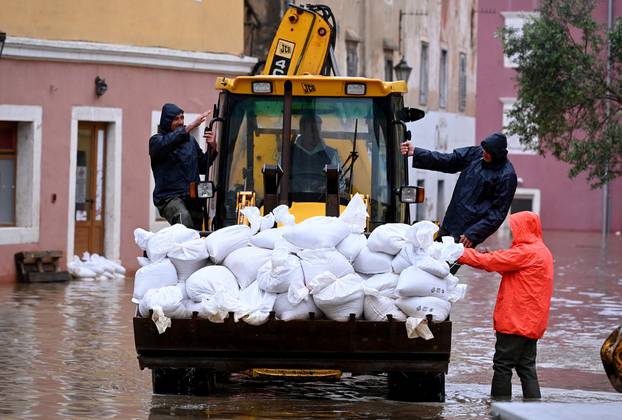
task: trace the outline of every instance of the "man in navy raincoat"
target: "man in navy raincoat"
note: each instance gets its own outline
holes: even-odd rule
[[[449,173],[460,173],[438,235],[450,235],[467,247],[473,247],[482,242],[499,228],[506,216],[512,202],[517,185],[517,177],[512,164],[507,158],[507,137],[500,133],[493,133],[481,142],[481,146],[459,148],[450,153],[441,153],[415,147],[409,142],[402,143],[402,153],[413,156],[413,167]]]
[[[149,141],[149,152],[155,183],[153,194],[153,202],[162,216],[171,224],[181,223],[190,228],[201,230],[203,217],[202,204],[199,199],[190,198],[190,184],[200,182],[199,173],[205,174],[217,155],[216,145],[211,132],[205,134],[207,149],[206,154],[202,151],[199,145],[190,132],[204,122],[209,115],[210,111],[203,113],[189,125],[184,125],[184,111],[174,104],[168,103],[163,106],[157,133],[152,136]]]

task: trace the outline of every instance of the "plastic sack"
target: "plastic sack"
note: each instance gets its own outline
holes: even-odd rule
[[[364,232],[368,215],[367,208],[363,199],[357,192],[352,198],[340,216],[339,219],[346,223],[350,228],[351,232],[360,234]]]
[[[152,263],[151,262],[147,257],[136,257],[138,263],[140,267],[143,267]]]
[[[407,333],[407,337],[411,339],[420,337],[426,340],[434,339],[434,337],[431,331],[428,326],[427,319],[423,318],[419,318],[409,317],[406,321],[405,325]]]
[[[251,235],[255,235],[260,230],[261,224],[261,217],[260,210],[256,207],[252,206],[248,206],[240,210],[241,214],[245,216],[249,222]]]
[[[177,272],[170,260],[166,258],[142,267],[136,271],[134,278],[134,286],[132,302],[139,303],[148,290],[161,288],[167,286],[173,286],[177,284]]]
[[[314,300],[309,296],[295,304],[290,302],[287,293],[283,293],[277,295],[274,305],[275,314],[277,318],[284,321],[299,320],[305,320],[309,319],[309,313],[311,312],[315,313],[315,318],[321,318],[323,314],[315,304]]]
[[[399,223],[389,223],[379,226],[374,229],[369,236],[367,245],[370,250],[376,252],[383,252],[394,256],[398,254],[407,242],[406,235],[411,227],[410,225]]]
[[[397,321],[406,321],[406,316],[396,305],[394,299],[384,296],[380,296],[366,295],[364,299],[363,313],[366,320],[373,321],[387,321],[387,315],[389,314]]]
[[[444,278],[439,278],[414,266],[408,268],[401,273],[396,290],[397,294],[402,297],[410,297],[417,296],[419,297],[432,296],[446,300],[449,298],[449,289],[447,280]]]
[[[198,318],[205,318],[214,323],[223,323],[228,317],[230,312],[234,313],[240,309],[239,297],[239,293],[236,295],[222,291],[218,291],[209,298],[205,299],[198,303]]]
[[[421,258],[416,261],[416,266],[420,269],[435,276],[440,278],[444,278],[450,274],[450,270],[449,266],[446,262],[441,260],[437,260],[429,256],[424,256],[426,257]]]
[[[206,265],[208,261],[208,253],[205,246],[205,242],[203,238],[200,238],[182,243],[175,243],[174,245],[168,253],[168,257],[176,268],[179,281],[184,281],[193,273]]]
[[[361,251],[353,263],[354,270],[359,273],[370,274],[377,274],[391,272],[392,268],[392,262],[393,258],[391,255],[381,252],[375,252],[370,250],[368,246],[365,246]]]
[[[302,249],[312,249],[333,248],[347,236],[350,232],[350,227],[345,222],[335,217],[317,216],[305,220],[298,224],[291,226],[287,226],[282,237],[292,244]]]
[[[453,237],[449,236],[444,236],[441,238],[441,242],[436,242],[431,245],[428,250],[428,254],[433,258],[440,261],[446,261],[452,263],[459,259],[464,252],[464,245],[460,243],[456,243]]]
[[[135,242],[140,249],[144,251],[146,251],[148,242],[149,240],[154,234],[141,228],[138,228],[134,230],[134,238]]]
[[[275,222],[275,216],[271,213],[269,213],[261,218],[260,222],[260,232],[263,231],[274,228]]]
[[[425,257],[426,256],[425,251],[421,248],[416,247],[413,243],[408,243],[402,249],[398,255],[396,255],[392,261],[392,268],[394,272],[399,274],[405,269],[413,265],[416,265],[417,261]]]
[[[267,321],[270,313],[273,309],[277,294],[268,292],[259,289],[257,282],[254,282],[245,289],[240,292],[239,299],[239,307],[234,313],[234,319],[236,322],[240,320],[251,325],[261,325]]]
[[[211,260],[216,264],[221,264],[224,259],[231,253],[237,249],[248,246],[251,235],[251,231],[249,227],[244,225],[233,225],[215,231],[205,238],[205,245]]]
[[[345,238],[338,244],[336,248],[338,252],[345,256],[348,261],[353,262],[359,254],[363,248],[367,245],[367,239],[364,234],[356,233],[352,233]]]
[[[340,321],[348,321],[350,314],[354,314],[358,318],[362,317],[363,311],[364,296],[361,285],[362,279],[356,274],[350,274],[339,278],[329,272],[325,272],[315,277],[309,285],[309,289],[318,308],[330,319]]]
[[[407,241],[414,245],[416,248],[420,248],[425,250],[434,243],[434,235],[438,232],[439,228],[436,224],[430,221],[421,221],[414,224],[408,229],[406,233],[406,237]]]
[[[149,310],[155,310],[159,307],[167,317],[169,313],[173,313],[177,310],[181,304],[183,297],[181,290],[175,285],[171,286],[168,286],[155,289],[151,289],[147,291],[141,300],[139,306],[139,313],[144,317],[149,316]]]
[[[425,318],[428,314],[432,315],[434,321],[443,321],[448,318],[451,308],[450,302],[436,297],[410,297],[406,298],[400,298],[396,300],[396,306],[410,317],[419,318]]]
[[[169,251],[173,248],[176,243],[181,243],[195,239],[199,239],[200,235],[196,230],[190,229],[181,224],[177,224],[164,228],[156,233],[149,239],[146,250],[149,259],[153,262],[165,258]]]
[[[301,265],[300,260],[297,256],[290,254],[285,249],[277,249],[272,252],[270,260],[265,263],[257,272],[257,282],[260,289],[272,293],[282,293],[287,292],[292,281],[304,281],[304,274]]]
[[[239,293],[239,287],[236,279],[232,272],[224,266],[212,265],[203,268],[192,274],[186,281],[186,290],[189,298],[196,302],[199,302],[205,299],[210,299],[219,293],[227,295],[237,300]]]
[[[362,285],[363,290],[366,295],[383,296],[392,298],[397,297],[396,293],[396,289],[400,276],[394,273],[383,273],[374,275],[367,279],[363,280]]]
[[[304,275],[305,281],[307,285],[318,275],[324,272],[329,272],[338,277],[342,277],[355,271],[352,266],[345,257],[334,249],[305,249],[298,253]]]
[[[230,270],[234,274],[241,289],[244,289],[256,280],[259,268],[265,264],[271,258],[272,251],[262,248],[248,246],[237,249],[228,255],[224,260],[222,264]]]
[[[274,214],[275,222],[284,226],[290,226],[295,224],[295,215],[290,214],[288,206],[284,205],[279,205],[272,210],[273,216]]]
[[[275,249],[276,243],[282,240],[283,230],[285,228],[275,228],[261,231],[255,235],[250,238],[250,244],[257,247],[268,249]]]

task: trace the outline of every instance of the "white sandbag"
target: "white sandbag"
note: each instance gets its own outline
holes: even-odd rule
[[[363,280],[362,285],[363,292],[367,295],[382,296],[394,298],[397,297],[396,290],[400,275],[393,273],[384,273],[382,274],[377,274]]]
[[[285,228],[274,228],[272,229],[268,229],[260,232],[250,238],[250,244],[257,247],[269,249],[275,249],[275,244],[281,240],[282,240],[283,230]]]
[[[196,230],[190,229],[181,224],[176,224],[169,227],[164,228],[153,235],[148,241],[146,251],[149,258],[152,262],[165,258],[169,251],[173,248],[176,243],[183,243],[200,237],[199,233]]]
[[[71,275],[75,277],[82,278],[94,278],[98,275],[94,271],[88,268],[83,266],[77,262],[71,262],[67,264],[68,270]]]
[[[422,338],[425,340],[429,340],[434,338],[433,334],[429,328],[426,318],[422,318],[408,317],[405,324],[407,333],[407,337],[410,339],[418,338]]]
[[[350,233],[350,229],[349,225],[336,217],[317,216],[305,220],[298,224],[291,226],[287,226],[282,236],[292,244],[303,249],[310,249],[333,248],[340,242]]]
[[[259,288],[257,282],[254,282],[240,292],[239,299],[239,307],[234,314],[234,319],[236,322],[240,320],[251,325],[260,325],[266,322],[269,318],[269,314],[273,309],[277,294],[264,291]]]
[[[178,310],[183,298],[180,288],[175,285],[172,286],[167,286],[155,289],[149,289],[142,298],[139,305],[139,313],[144,317],[149,316],[149,310],[154,310],[159,307],[165,315],[168,316]]]
[[[167,286],[173,286],[177,284],[177,273],[173,265],[170,260],[165,258],[142,267],[136,271],[134,278],[133,302],[137,303],[141,300],[148,290],[161,288]]]
[[[416,248],[420,248],[426,250],[434,241],[434,235],[438,232],[439,228],[436,224],[430,221],[421,221],[414,224],[410,227],[406,233],[406,238],[409,243],[413,244]]]
[[[134,230],[134,238],[135,242],[140,249],[144,251],[146,251],[148,242],[150,238],[155,234],[153,233],[145,230],[141,228],[138,228]]]
[[[292,279],[287,292],[288,300],[292,305],[297,305],[303,301],[303,300],[310,299],[310,292],[305,282],[304,275],[304,271],[302,278],[298,277],[292,278]]]
[[[151,262],[147,257],[136,257],[138,263],[140,267],[143,267],[152,263]]]
[[[433,258],[429,256],[424,257],[416,261],[416,266],[420,269],[435,276],[440,278],[444,278],[450,274],[450,269],[448,264],[444,261],[440,261]]]
[[[338,218],[349,225],[352,233],[356,233],[360,234],[364,232],[368,215],[367,208],[363,199],[357,192],[352,198],[344,210]]]
[[[393,258],[391,255],[381,252],[375,252],[370,250],[368,246],[365,246],[361,251],[353,263],[353,266],[356,272],[367,274],[377,274],[391,272],[392,268],[392,262]]]
[[[167,255],[175,267],[178,275],[178,280],[183,282],[193,273],[206,265],[208,261],[208,254],[205,245],[205,240],[202,238],[192,240],[181,243],[175,243]]]
[[[413,265],[416,265],[417,261],[426,256],[425,251],[421,248],[416,247],[413,243],[408,243],[402,249],[399,254],[395,256],[392,262],[392,268],[394,272],[399,274],[405,269]]]
[[[287,293],[282,293],[277,295],[274,305],[275,314],[277,318],[284,321],[299,320],[305,320],[309,319],[309,313],[315,313],[315,318],[321,318],[323,315],[310,295],[296,304],[293,304],[289,301]]]
[[[304,281],[304,275],[299,258],[295,255],[289,254],[285,249],[277,249],[272,252],[270,259],[257,271],[257,279],[258,287],[262,290],[273,293],[282,293],[287,292],[292,281]]]
[[[233,225],[215,231],[208,236],[205,240],[206,248],[211,260],[216,264],[221,264],[224,259],[231,253],[237,249],[248,246],[251,235],[251,231],[249,227],[244,225]]]
[[[354,272],[353,267],[344,256],[334,249],[306,249],[299,252],[298,255],[300,258],[302,269],[304,274],[305,282],[308,286],[311,280],[318,275],[324,272],[329,272],[333,274],[337,277],[341,277]]]
[[[186,281],[186,290],[189,298],[196,302],[199,302],[205,299],[210,299],[218,293],[230,296],[237,301],[239,294],[239,287],[236,279],[234,275],[227,267],[216,265],[211,265],[203,268],[192,274]]]
[[[275,222],[275,217],[272,213],[268,213],[268,214],[262,217],[261,216],[260,225],[260,232],[274,228]]]
[[[447,279],[438,277],[420,269],[420,268],[413,266],[403,271],[400,276],[396,290],[397,294],[402,297],[409,297],[418,296],[416,297],[432,296],[446,300],[449,298],[449,289]]]
[[[327,271],[315,277],[310,283],[309,287],[315,303],[326,316],[329,319],[340,321],[347,321],[350,314],[354,314],[358,318],[362,317],[364,296],[361,285],[362,279],[356,274],[349,274],[340,278]]]
[[[411,226],[406,224],[398,223],[389,223],[379,226],[374,229],[369,236],[367,245],[370,250],[377,252],[383,252],[394,256],[398,254],[407,242],[406,235]]]
[[[464,245],[460,243],[456,243],[453,237],[449,236],[444,236],[441,238],[441,242],[435,242],[430,246],[428,250],[428,254],[435,259],[441,261],[446,261],[452,263],[461,257],[464,252]]]
[[[244,289],[256,280],[259,268],[265,264],[271,257],[272,251],[262,248],[248,246],[237,249],[228,255],[223,262],[223,265],[228,268],[234,274],[241,289]]]
[[[247,206],[249,207],[242,208],[240,211],[246,218],[248,220],[250,227],[250,231],[251,235],[255,235],[260,230],[261,224],[261,216],[260,211],[257,207],[251,206]]]
[[[126,271],[124,267],[120,264],[114,261],[108,259],[95,253],[94,253],[89,256],[89,261],[93,262],[93,263],[97,264],[104,269],[104,271],[115,274],[125,275]]]
[[[387,321],[387,315],[389,314],[397,321],[406,321],[406,316],[396,305],[394,299],[385,296],[381,296],[366,295],[364,299],[363,313],[366,320],[373,321]]]
[[[338,252],[345,256],[348,261],[353,262],[367,243],[367,238],[364,234],[358,233],[352,233],[345,238],[338,244],[336,248]]]
[[[198,303],[186,298],[184,298],[178,308],[178,309],[168,315],[171,319],[188,319],[192,318],[193,312],[199,312],[200,308],[200,303]]]
[[[290,215],[289,208],[287,205],[279,205],[272,210],[272,214],[273,214],[275,218],[275,222],[281,225],[286,226],[290,226],[295,224],[295,219],[294,215]]]
[[[230,313],[234,313],[240,309],[239,294],[235,295],[222,291],[218,291],[209,298],[203,300],[196,305],[198,308],[198,318],[205,318],[214,323],[221,323],[228,318]]]
[[[451,308],[450,302],[439,298],[427,296],[429,297],[416,297],[400,298],[396,300],[396,306],[410,317],[423,318],[428,314],[432,315],[434,321],[443,321],[448,318]]]

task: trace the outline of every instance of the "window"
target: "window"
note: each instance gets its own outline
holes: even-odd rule
[[[467,78],[466,53],[459,53],[459,88],[458,86],[459,99],[458,106],[459,112],[463,112],[466,110],[467,96]]]
[[[358,76],[358,42],[349,40],[346,41],[347,65],[347,76]]]
[[[507,136],[508,148],[508,152],[515,154],[536,154],[536,152],[527,148],[520,143],[520,139],[518,135],[509,135]],[[510,124],[511,120],[509,116],[509,113],[513,106],[517,98],[499,98],[503,106],[503,115],[502,120],[503,128],[503,132],[507,135],[507,126]]]
[[[421,46],[420,67],[420,72],[419,95],[419,103],[426,106],[428,97],[428,52],[429,50],[428,43],[422,42]]]
[[[0,107],[0,245],[32,243],[38,242],[39,236],[40,188],[41,163],[41,128],[42,110],[40,106],[13,105],[4,104]]]
[[[436,220],[441,223],[445,213],[445,197],[444,180],[440,179],[437,182],[437,200],[436,198],[437,205],[437,209]]]
[[[387,81],[392,81],[394,80],[393,75],[394,68],[393,55],[393,50],[389,49],[385,49],[384,52],[384,64],[385,62],[384,71],[385,75],[384,76],[384,80]]]
[[[441,50],[439,73],[439,106],[441,109],[445,109],[447,105],[447,66],[448,68],[447,57],[448,59],[447,50]]]
[[[425,202],[421,203],[416,204],[416,221],[420,221],[425,220]],[[417,182],[417,186],[423,188],[425,188],[425,181],[422,179],[418,179]]]
[[[15,226],[15,203],[17,155],[17,123],[13,122],[0,122],[0,226]]]
[[[505,24],[504,24],[506,28],[512,28],[517,30],[519,35],[522,33],[522,27],[530,20],[540,15],[536,12],[501,12],[505,20]],[[504,66],[507,68],[514,68],[518,66],[514,58],[504,55]]]

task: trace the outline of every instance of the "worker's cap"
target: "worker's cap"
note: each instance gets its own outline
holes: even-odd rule
[[[300,119],[300,123],[313,122],[317,125],[319,125],[322,123],[322,119],[314,112],[308,111],[304,111],[306,112],[303,112]]]

